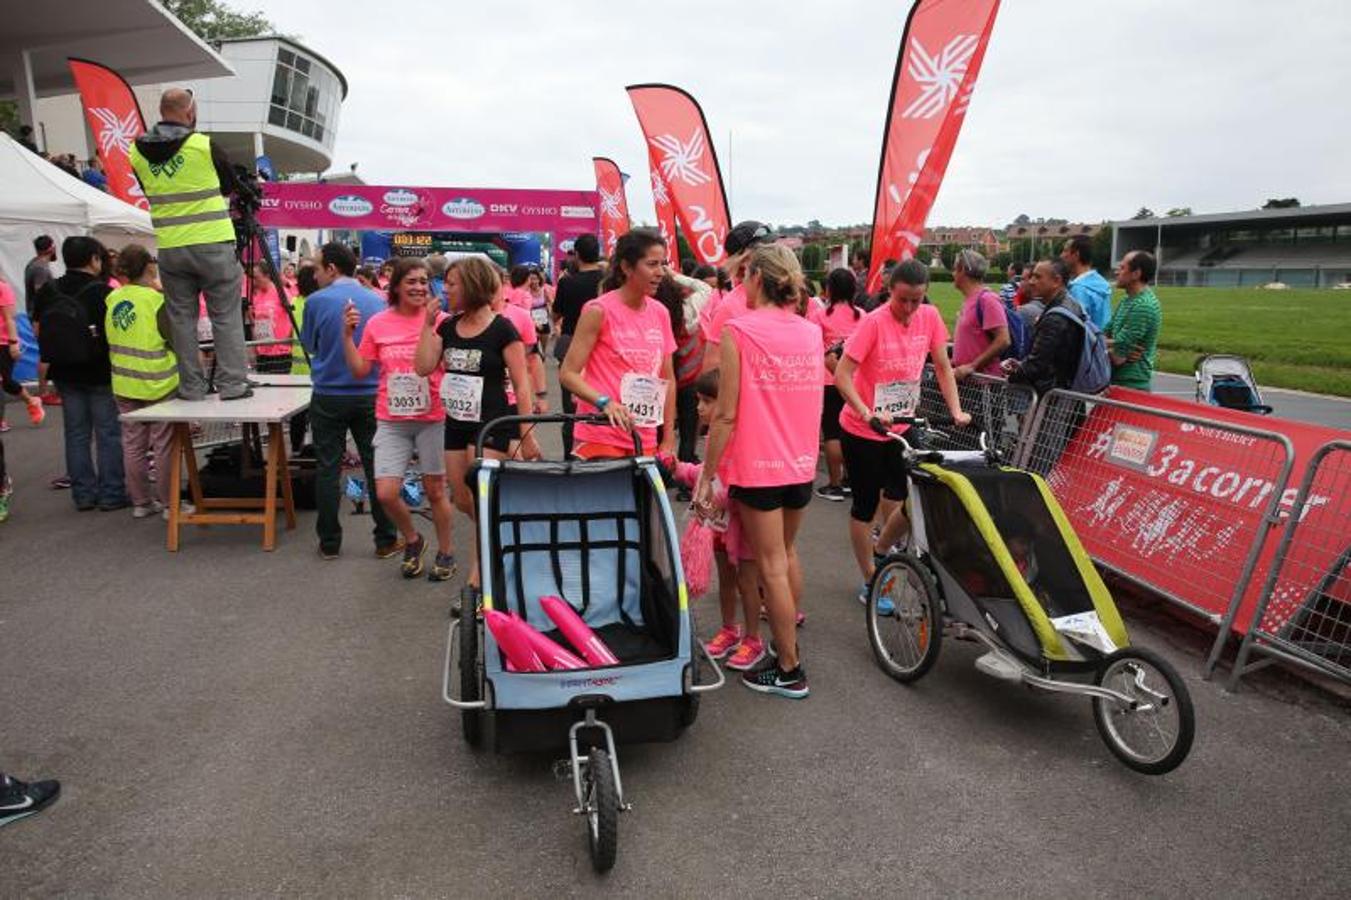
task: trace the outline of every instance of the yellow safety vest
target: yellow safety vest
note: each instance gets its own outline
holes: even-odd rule
[[[132,284],[113,291],[106,299],[105,333],[109,345],[113,394],[124,398],[147,401],[162,399],[176,390],[179,383],[176,355],[168,347],[158,328],[157,315],[164,302],[163,295],[149,287]]]
[[[205,134],[191,133],[173,157],[161,164],[150,163],[133,143],[129,156],[131,163],[151,206],[151,215],[159,249],[235,241],[235,235],[227,199],[220,194],[220,181],[212,161],[210,140]]]
[[[303,326],[303,316],[307,298],[300,294],[291,301],[293,308],[296,329],[293,337],[292,352],[292,374],[310,374],[311,370],[306,358],[304,350],[300,342],[301,330]]]

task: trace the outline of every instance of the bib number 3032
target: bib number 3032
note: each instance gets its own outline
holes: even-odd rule
[[[643,427],[653,427],[664,424],[664,411],[667,389],[667,384],[664,379],[651,376],[643,376],[631,372],[625,374],[621,380],[620,400],[629,411],[635,425]]]
[[[430,388],[428,379],[410,372],[398,372],[389,374],[387,384],[387,406],[390,415],[396,417],[410,417],[424,415],[430,410]]]
[[[445,373],[441,383],[441,396],[446,411],[452,420],[463,422],[477,422],[481,421],[484,380],[482,376],[475,376],[458,373]]]
[[[920,383],[916,381],[895,381],[876,385],[874,397],[874,416],[905,417],[913,415],[920,398]]]

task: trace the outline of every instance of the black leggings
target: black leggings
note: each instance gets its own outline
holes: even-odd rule
[[[852,491],[851,518],[861,522],[871,522],[883,497],[892,501],[904,501],[907,495],[907,482],[905,474],[903,449],[899,443],[888,440],[869,440],[844,431],[842,441],[842,448]]]
[[[4,392],[12,396],[19,396],[23,389],[21,383],[13,378],[13,370],[14,360],[10,357],[8,345],[0,345],[0,381],[3,385]]]

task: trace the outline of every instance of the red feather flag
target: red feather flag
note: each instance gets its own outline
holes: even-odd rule
[[[679,88],[660,84],[630,85],[627,90],[648,144],[650,158],[661,176],[681,227],[697,259],[704,264],[716,265],[725,259],[724,241],[730,228],[730,219],[721,174],[702,111],[694,98]]]
[[[80,95],[89,129],[95,139],[97,155],[104,167],[110,193],[128,203],[149,211],[149,205],[132,170],[128,155],[133,141],[146,130],[136,97],[127,83],[117,72],[99,64],[70,57],[68,62]]]
[[[956,142],[990,37],[999,6],[999,0],[919,0],[911,10],[903,34],[884,135],[874,213],[868,291],[880,289],[882,263],[887,259],[905,259],[914,255]]]
[[[593,162],[600,205],[600,214],[602,239],[606,253],[613,253],[617,239],[629,230],[630,222],[624,187],[624,178],[616,163],[607,158],[593,156]]]

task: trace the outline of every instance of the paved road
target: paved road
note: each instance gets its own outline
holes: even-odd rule
[[[1270,387],[1260,387],[1263,400],[1274,408],[1273,416],[1337,428],[1351,431],[1351,398],[1341,398]],[[1195,397],[1195,378],[1156,372],[1153,387],[1156,392],[1190,399]]]
[[[969,646],[948,645],[932,675],[910,690],[889,681],[872,663],[844,543],[845,509],[816,501],[801,542],[808,577],[802,645],[814,695],[800,703],[762,697],[734,684],[705,700],[699,721],[677,743],[622,749],[623,774],[635,810],[622,818],[619,865],[603,880],[591,873],[580,823],[569,814],[569,787],[552,779],[548,757],[502,758],[465,749],[456,715],[437,697],[450,587],[400,580],[395,563],[371,559],[360,519],[351,519],[345,556],[327,564],[315,557],[311,514],[268,555],[252,530],[216,528],[189,534],[179,555],[165,553],[160,521],[71,509],[68,496],[44,488],[60,455],[59,414],[41,431],[18,427],[5,440],[18,489],[12,519],[0,532],[0,763],[18,773],[59,775],[65,792],[51,811],[0,830],[0,894],[141,896],[249,895],[530,896],[604,893],[625,896],[1068,896],[1344,896],[1351,872],[1345,844],[1351,818],[1344,772],[1351,744],[1351,713],[1323,695],[1262,679],[1233,697],[1199,678],[1196,650],[1135,619],[1136,641],[1164,652],[1185,672],[1198,710],[1198,739],[1191,759],[1176,773],[1156,780],[1134,775],[1112,760],[1097,737],[1086,701],[1033,694],[978,675]]]

